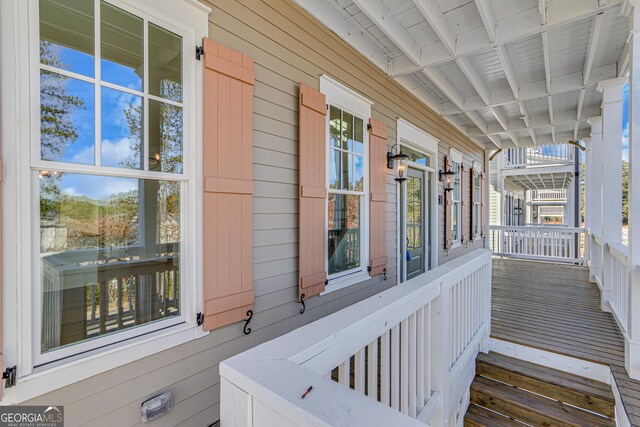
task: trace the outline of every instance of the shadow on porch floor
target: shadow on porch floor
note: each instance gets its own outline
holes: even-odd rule
[[[624,366],[624,340],[612,315],[600,310],[600,293],[597,286],[588,281],[588,268],[561,264],[493,258],[492,337],[569,356],[609,365],[619,389],[623,403],[632,425],[640,427],[640,382],[629,379]]]

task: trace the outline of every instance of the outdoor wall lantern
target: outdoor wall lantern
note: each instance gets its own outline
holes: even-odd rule
[[[396,143],[387,154],[387,169],[394,169],[395,180],[398,182],[404,182],[407,178],[408,165],[410,158],[405,154],[399,153],[395,154],[393,153],[394,147],[399,147]]]
[[[516,207],[514,210],[515,214],[518,215],[522,215],[523,213],[523,209],[519,207]]]
[[[456,174],[455,172],[449,169],[445,171],[441,170],[440,173],[440,179],[443,183],[443,187],[445,191],[452,191],[454,188],[454,177]]]

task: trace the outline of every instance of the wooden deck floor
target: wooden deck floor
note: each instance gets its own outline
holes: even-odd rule
[[[632,425],[640,427],[640,381],[634,381],[629,378],[624,367],[624,341],[611,314],[600,311],[600,290],[588,280],[588,271],[585,267],[539,262],[493,258],[492,337],[595,362],[609,365],[620,390],[621,396]]]

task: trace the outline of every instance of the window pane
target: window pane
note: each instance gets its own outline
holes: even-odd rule
[[[452,207],[452,238],[454,241],[458,240],[458,204],[453,202]]]
[[[341,111],[337,108],[333,106],[330,106],[330,145],[333,147],[341,147],[340,137],[341,131]]]
[[[41,71],[40,85],[41,97],[41,160],[88,164],[94,164],[95,153],[94,98],[94,88],[93,84],[58,74],[45,71]]]
[[[78,0],[40,0],[39,14],[40,18],[40,63],[72,71],[90,77],[94,77],[94,1]]]
[[[149,100],[149,170],[152,171],[174,173],[182,173],[183,137],[183,115],[182,108],[177,106],[160,102]]]
[[[360,266],[360,196],[352,195],[343,195],[330,193],[328,204],[328,242],[329,274],[332,274],[349,270]]]
[[[363,185],[364,173],[364,157],[356,155],[352,155],[354,160],[353,177],[353,189],[356,191],[364,191]]]
[[[143,151],[142,102],[141,97],[108,88],[102,87],[101,127],[102,131],[101,149],[103,166],[118,167],[133,169],[143,169]]]
[[[182,38],[179,36],[153,24],[149,24],[149,93],[153,95],[175,101],[182,101]]]
[[[346,152],[341,152],[342,156],[342,189],[347,190],[353,190],[352,182],[352,159],[348,152],[344,151]]]
[[[42,352],[123,330],[180,314],[180,187],[178,182],[72,174],[56,174],[40,171],[40,248],[42,280]]]
[[[101,1],[101,79],[108,82],[141,91],[142,87],[143,67],[143,20],[108,3]]]
[[[364,127],[363,120],[356,116],[354,119],[354,138],[353,151],[358,154],[363,154],[363,146],[364,138],[363,140]]]
[[[330,151],[330,188],[337,189],[341,189],[341,160],[342,152],[338,150],[331,148]]]
[[[343,112],[343,129],[342,148],[346,149],[353,152],[353,115],[345,112]]]
[[[401,153],[408,155],[411,161],[423,166],[431,166],[430,161],[430,156],[411,149],[405,146],[401,146]]]

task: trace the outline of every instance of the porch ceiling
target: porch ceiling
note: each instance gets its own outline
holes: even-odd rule
[[[544,173],[520,175],[513,175],[504,178],[506,180],[523,188],[529,190],[550,190],[567,189],[571,184],[574,174],[570,172],[556,172],[554,173]],[[548,205],[552,203],[544,203]]]
[[[590,129],[586,119],[600,114],[601,95],[596,89],[597,81],[623,76],[628,67],[628,0],[309,0],[296,0],[299,4],[408,89],[425,103],[486,149],[552,144],[588,137]]]

